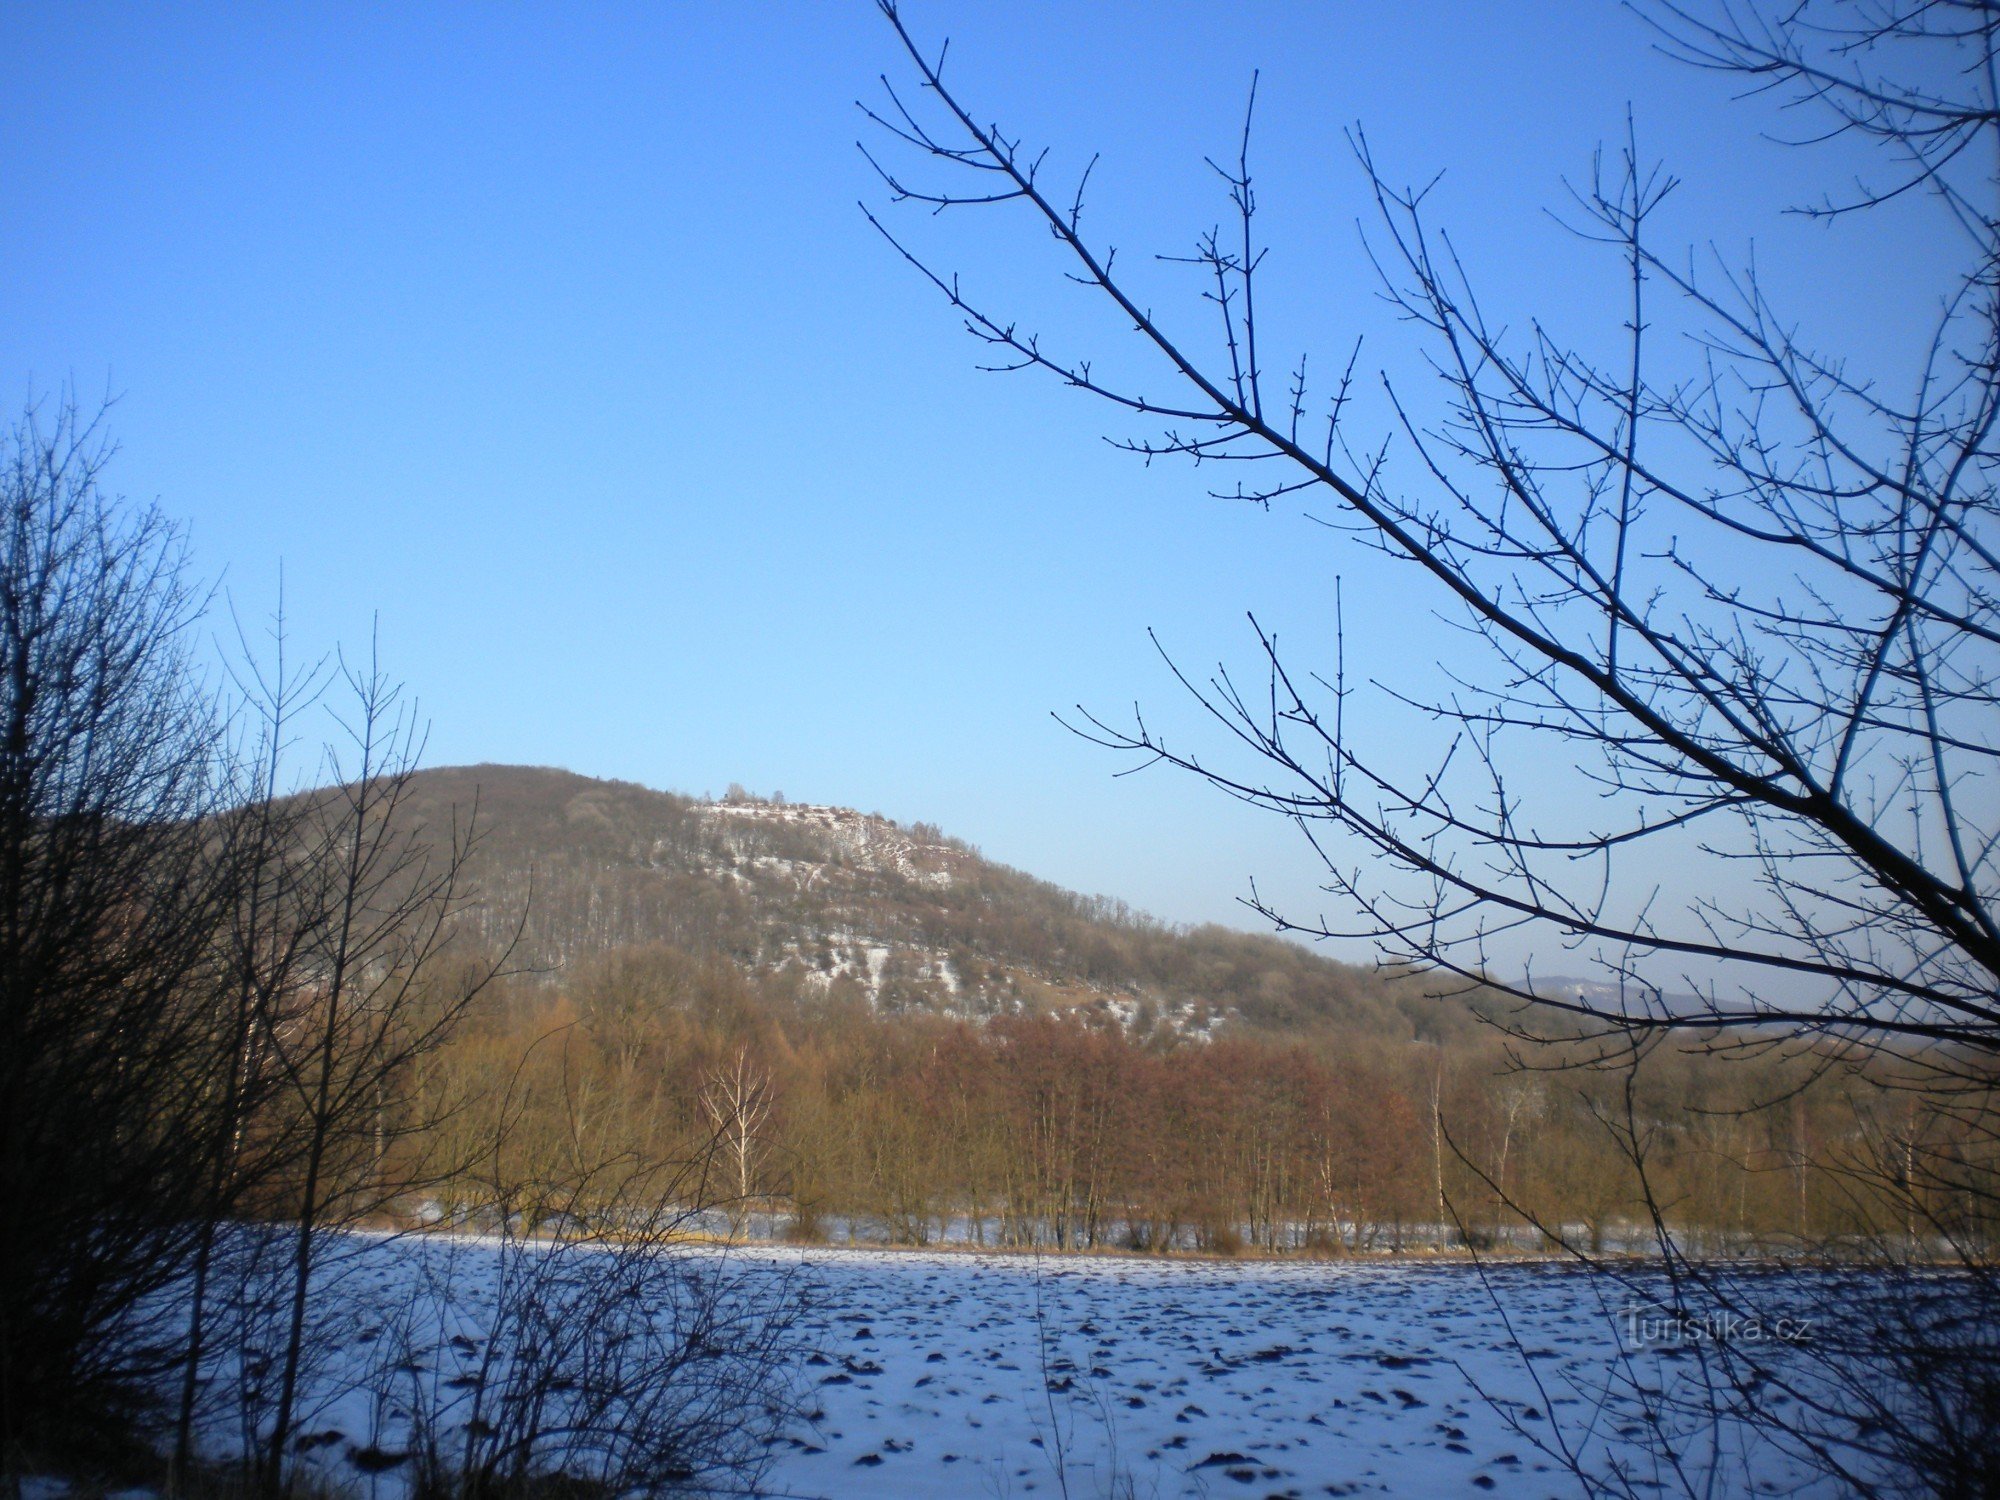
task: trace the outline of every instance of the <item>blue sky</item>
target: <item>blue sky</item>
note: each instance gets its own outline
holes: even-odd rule
[[[1108,414],[1042,381],[977,373],[977,350],[856,209],[883,196],[854,146],[895,42],[868,4],[331,7],[9,5],[0,28],[0,126],[8,212],[0,218],[0,386],[10,403],[63,386],[117,395],[115,488],[187,519],[200,560],[250,618],[270,608],[281,562],[300,644],[361,643],[377,614],[386,656],[431,717],[430,763],[534,762],[699,793],[742,784],[934,821],[1014,865],[1181,920],[1249,921],[1234,904],[1253,874],[1281,899],[1311,905],[1311,870],[1288,831],[1182,779],[1132,776],[1050,720],[1072,704],[1187,719],[1145,636],[1150,627],[1189,662],[1244,661],[1249,608],[1312,658],[1326,654],[1335,574],[1346,588],[1350,667],[1398,683],[1432,677],[1443,638],[1399,577],[1304,519],[1210,501],[1199,475],[1141,467],[1107,449]],[[1543,213],[1634,108],[1643,146],[1684,176],[1667,229],[1732,255],[1755,239],[1768,283],[1809,310],[1829,341],[1887,361],[1936,272],[1894,216],[1830,233],[1778,214],[1821,180],[1824,166],[1758,137],[1783,122],[1656,55],[1642,25],[1613,3],[1332,5],[911,3],[919,35],[952,38],[955,77],[980,109],[1074,164],[1101,150],[1092,218],[1128,255],[1184,249],[1221,207],[1200,157],[1232,146],[1251,72],[1260,68],[1260,185],[1270,222],[1273,337],[1330,363],[1365,333],[1366,362],[1413,371],[1360,254],[1361,184],[1341,132],[1359,120],[1393,172],[1446,176],[1435,199],[1496,307],[1594,341],[1616,330],[1618,286]],[[1097,332],[1021,225],[903,222],[1023,322],[1089,339]],[[1142,269],[1165,307],[1187,291],[1164,266]]]

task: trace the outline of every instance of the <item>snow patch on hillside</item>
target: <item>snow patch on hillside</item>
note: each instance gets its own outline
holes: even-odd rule
[[[832,857],[862,869],[897,877],[927,888],[949,888],[953,880],[952,863],[958,852],[941,843],[919,840],[912,832],[883,817],[829,805],[764,802],[751,800],[704,803],[700,811],[723,825],[763,824],[803,832],[814,838]]]
[[[1161,1025],[1195,1040],[1206,1040],[1223,1015],[1211,1011],[1198,1023],[1189,1002],[1092,985],[1073,976],[981,963],[962,973],[952,951],[921,939],[912,924],[899,920],[897,902],[921,911],[927,899],[872,886],[869,877],[884,877],[920,891],[946,892],[978,863],[976,853],[921,823],[911,827],[846,807],[737,797],[695,805],[721,861],[717,872],[743,893],[816,892],[843,920],[840,926],[787,933],[767,959],[776,968],[797,967],[806,983],[826,992],[844,980],[860,987],[874,1008],[918,1008],[982,1018],[1044,1006],[1138,1035]],[[880,909],[887,894],[889,915]]]

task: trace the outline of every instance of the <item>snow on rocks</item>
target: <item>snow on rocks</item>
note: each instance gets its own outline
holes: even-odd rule
[[[943,844],[919,839],[910,831],[885,818],[836,806],[744,800],[700,804],[700,812],[723,824],[764,823],[809,833],[827,852],[863,869],[893,875],[921,886],[944,888],[952,885],[952,850]]]

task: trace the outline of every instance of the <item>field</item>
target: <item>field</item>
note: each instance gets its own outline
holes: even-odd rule
[[[762,1440],[758,1492],[784,1496],[1062,1495],[1071,1496],[1578,1494],[1566,1452],[1596,1473],[1621,1465],[1641,1490],[1680,1491],[1684,1476],[1660,1471],[1629,1406],[1600,1400],[1632,1379],[1669,1387],[1696,1364],[1687,1349],[1627,1349],[1614,1289],[1574,1269],[1549,1265],[1232,1262],[760,1247],[692,1252],[670,1278],[633,1293],[659,1324],[686,1329],[692,1307],[792,1307],[791,1416]],[[416,1238],[347,1242],[318,1295],[305,1447],[312,1465],[350,1494],[400,1496],[413,1469],[411,1407],[428,1403],[430,1432],[450,1436],[471,1418],[468,1392],[495,1378],[494,1308],[504,1306],[502,1252],[486,1241]],[[1675,1444],[1689,1475],[1721,1494],[1816,1492],[1789,1457],[1727,1429]],[[224,1396],[242,1376],[227,1360],[213,1370],[205,1448],[226,1449],[233,1431]],[[742,1399],[709,1391],[699,1371],[666,1408],[677,1414]],[[562,1317],[511,1341],[514,1351],[562,1337]],[[612,1267],[572,1256],[589,1279]]]
[[[1613,1456],[1649,1470],[1644,1453],[1615,1431],[1585,1432],[1619,1348],[1618,1321],[1589,1278],[1559,1267],[1496,1268],[1491,1287],[1469,1266],[1244,1264],[832,1252],[813,1255],[821,1356],[815,1429],[790,1443],[768,1478],[774,1492],[819,1496],[980,1493],[1097,1495],[1574,1494],[1577,1487],[1558,1455],[1567,1442],[1596,1470]],[[1799,1477],[1775,1452],[1726,1456],[1719,1493],[1790,1489]]]

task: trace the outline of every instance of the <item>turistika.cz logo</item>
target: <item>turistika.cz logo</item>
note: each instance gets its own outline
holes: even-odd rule
[[[1691,1309],[1653,1306],[1625,1308],[1620,1316],[1628,1346],[1646,1346],[1694,1343],[1726,1344],[1767,1342],[1804,1343],[1810,1339],[1813,1324],[1809,1318],[1790,1316],[1769,1317],[1723,1309],[1698,1312]]]

